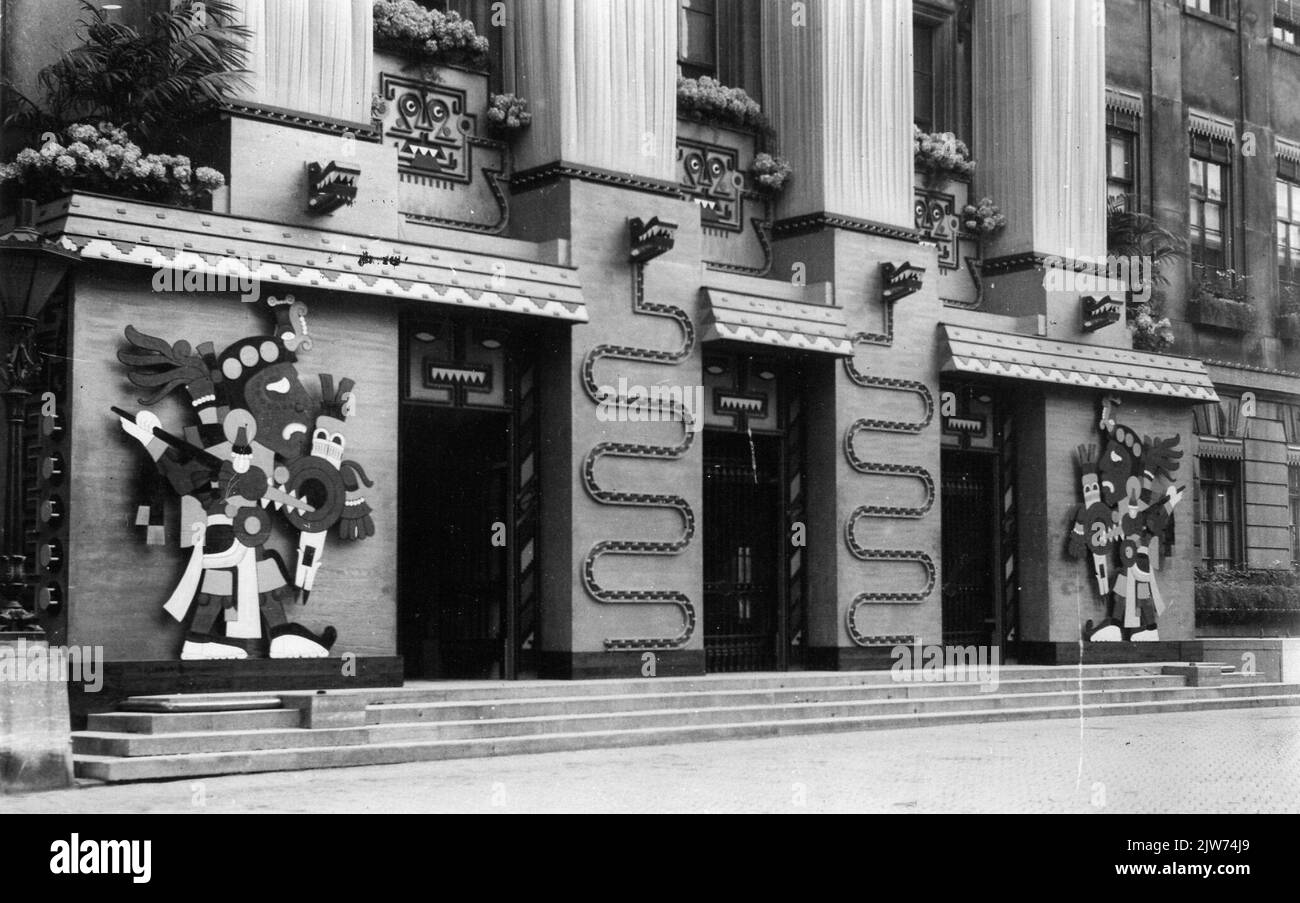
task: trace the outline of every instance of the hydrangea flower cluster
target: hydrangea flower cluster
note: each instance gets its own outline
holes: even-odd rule
[[[126,131],[108,122],[79,123],[68,126],[61,136],[50,136],[39,149],[28,147],[19,153],[13,163],[0,165],[0,185],[14,184],[39,200],[46,200],[79,189],[191,206],[225,183],[225,176],[211,167],[194,167],[190,159],[184,155],[144,154],[139,146],[130,141]]]
[[[763,188],[772,192],[779,192],[783,190],[793,171],[791,165],[785,158],[774,156],[768,153],[759,153],[754,160],[752,172],[758,184]]]
[[[767,132],[768,124],[759,104],[742,89],[728,87],[707,76],[703,76],[698,79],[679,78],[677,86],[677,107],[679,115],[687,115],[699,120]]]
[[[968,146],[951,132],[927,133],[914,125],[914,151],[915,169],[933,178],[949,178],[953,177],[968,178],[974,173],[975,165]]]
[[[1159,353],[1164,353],[1171,349],[1176,341],[1168,318],[1156,318],[1147,306],[1143,305],[1138,307],[1130,322],[1133,334],[1133,349]]]
[[[426,61],[467,65],[477,68],[485,68],[490,45],[486,37],[478,35],[473,24],[455,12],[444,13],[435,9],[427,9],[412,0],[373,0],[373,28],[376,47]]]
[[[487,114],[487,118],[492,128],[501,131],[515,131],[525,128],[531,124],[533,116],[527,109],[527,101],[513,94],[491,94]]]
[[[991,198],[982,198],[976,205],[967,205],[962,209],[963,226],[966,231],[981,236],[991,236],[1006,226],[1008,220]]]

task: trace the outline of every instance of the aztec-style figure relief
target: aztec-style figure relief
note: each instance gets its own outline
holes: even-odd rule
[[[1186,490],[1172,484],[1183,454],[1178,448],[1181,437],[1165,440],[1147,438],[1114,420],[1111,400],[1104,403],[1100,429],[1106,440],[1100,457],[1094,445],[1081,445],[1076,451],[1076,461],[1080,471],[1083,501],[1076,511],[1067,550],[1074,559],[1086,557],[1098,596],[1108,604],[1108,617],[1096,626],[1090,619],[1084,629],[1085,638],[1092,642],[1158,642],[1158,618],[1168,607],[1155,580],[1153,560],[1158,557],[1162,539],[1173,522],[1173,512]]]
[[[326,658],[338,634],[332,626],[317,634],[288,619],[284,607],[300,598],[305,606],[322,560],[327,532],[336,527],[340,539],[353,542],[375,534],[371,511],[360,490],[373,485],[359,464],[344,459],[346,420],[356,413],[357,395],[353,381],[321,374],[322,401],[316,401],[298,377],[296,352],[310,350],[305,306],[289,299],[268,299],[277,321],[274,335],[245,338],[218,354],[210,342],[193,349],[186,341],[173,344],[126,327],[129,346],[118,353],[133,385],[153,392],[139,401],[148,407],[183,388],[199,421],[181,436],[162,430],[158,416],[146,410],[133,417],[115,408],[124,430],[143,445],[170,486],[181,498],[181,547],[190,549],[189,563],[164,609],[181,623],[193,612],[181,655],[184,660],[245,659],[267,639],[271,658]],[[272,511],[298,531],[297,559],[292,574],[279,553],[265,546],[272,533]]]

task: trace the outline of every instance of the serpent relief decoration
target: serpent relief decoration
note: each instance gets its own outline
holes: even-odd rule
[[[666,446],[604,442],[591,449],[583,462],[583,484],[589,496],[599,504],[636,509],[663,509],[675,511],[682,519],[682,534],[676,541],[610,540],[597,543],[585,556],[582,572],[584,588],[599,603],[674,607],[680,612],[683,624],[675,637],[605,639],[606,651],[674,650],[686,647],[694,634],[698,620],[695,606],[686,594],[676,590],[608,589],[595,578],[596,561],[605,556],[677,556],[688,548],[695,534],[695,515],[686,498],[673,494],[627,492],[602,488],[595,475],[596,465],[603,457],[666,462],[680,461],[691,449],[695,435],[692,417],[686,409],[674,403],[667,407],[674,420],[680,420],[684,436],[678,445]],[[676,306],[645,300],[645,264],[671,248],[676,226],[652,220],[648,223],[631,220],[633,313],[672,320],[682,329],[683,343],[676,352],[620,345],[598,345],[584,359],[582,374],[585,391],[594,404],[626,410],[644,401],[597,385],[594,366],[604,359],[675,366],[690,358],[696,345],[696,332],[688,312]]]
[[[860,435],[867,432],[919,435],[933,423],[935,407],[932,391],[922,382],[870,376],[861,372],[851,357],[844,360],[845,371],[851,381],[862,389],[910,394],[922,399],[924,417],[915,422],[872,419],[860,419],[850,426],[843,442],[847,462],[859,474],[920,481],[926,494],[922,503],[915,507],[868,505],[861,506],[851,513],[845,525],[845,540],[850,553],[862,562],[910,563],[919,566],[925,573],[925,582],[920,589],[910,592],[862,592],[855,597],[846,613],[846,628],[855,645],[866,647],[872,645],[872,639],[857,629],[857,614],[864,605],[884,603],[919,603],[931,596],[937,581],[937,570],[933,558],[924,551],[874,548],[863,545],[858,536],[859,523],[866,519],[889,519],[914,520],[924,518],[933,508],[936,496],[934,477],[925,469],[917,466],[865,461],[857,454],[855,442]],[[881,335],[862,333],[854,336],[854,347],[869,345],[886,346],[893,344],[893,305],[885,304],[885,332]]]

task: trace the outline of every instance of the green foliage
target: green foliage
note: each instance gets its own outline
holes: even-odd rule
[[[1293,620],[1300,617],[1300,575],[1292,571],[1212,571],[1197,570],[1195,581],[1195,603],[1198,624],[1243,624]]]
[[[914,168],[933,182],[954,178],[967,179],[973,175],[976,166],[968,146],[951,132],[927,133],[914,125]]]
[[[43,202],[79,189],[164,203],[193,206],[205,200],[213,190],[225,184],[224,175],[208,167],[196,166],[184,155],[144,154],[139,146],[130,141],[125,131],[105,121],[96,125],[85,123],[73,124],[43,143],[39,150],[28,147],[19,153],[14,163],[0,165],[0,186],[13,185],[24,196]]]
[[[38,75],[45,102],[37,103],[10,90],[22,107],[8,122],[35,130],[60,132],[72,123],[106,120],[145,140],[165,136],[222,104],[246,85],[244,65],[249,29],[237,23],[237,8],[228,0],[181,0],[170,10],[153,14],[144,30],[108,21],[107,14],[94,4],[81,0],[85,16],[79,24],[84,43],[66,52]]]
[[[478,35],[473,24],[454,11],[445,13],[435,9],[427,9],[412,0],[376,0],[373,4],[373,26],[375,47],[425,62],[465,66],[477,69],[487,69],[490,46],[486,37]]]
[[[703,76],[698,79],[679,78],[677,85],[677,110],[679,115],[707,123],[734,127],[765,133],[769,131],[769,125],[759,105],[743,89],[727,87],[711,77]]]
[[[1108,211],[1107,222],[1108,251],[1113,257],[1140,258],[1148,261],[1151,268],[1153,286],[1168,285],[1167,267],[1177,260],[1186,256],[1186,242],[1161,226],[1149,215],[1120,208],[1113,208]]]
[[[753,162],[752,173],[758,186],[762,189],[774,194],[783,191],[787,181],[791,178],[793,171],[791,164],[784,158],[764,152],[757,154]]]

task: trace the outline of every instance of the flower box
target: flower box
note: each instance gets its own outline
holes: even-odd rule
[[[1189,304],[1188,312],[1190,321],[1202,326],[1240,333],[1248,333],[1256,327],[1257,311],[1250,303],[1206,295],[1194,298]]]

